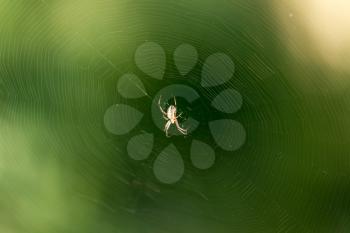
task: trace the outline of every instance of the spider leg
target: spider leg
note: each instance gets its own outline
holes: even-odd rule
[[[183,134],[187,134],[187,129],[185,129],[181,128],[177,120],[176,119],[175,123],[178,130]]]
[[[167,131],[169,128],[171,123],[170,119],[165,125],[164,127],[164,131]]]
[[[187,131],[185,131],[178,129],[179,132],[184,135],[187,135]]]
[[[166,134],[166,137],[169,137],[168,130],[171,124],[171,121],[168,121],[165,125],[164,130]]]
[[[158,103],[159,108],[161,112],[165,115],[167,115],[167,113],[162,109],[161,105],[160,101],[161,103],[161,95],[160,97]]]
[[[182,115],[182,111],[180,114],[176,116],[176,119],[180,117]]]

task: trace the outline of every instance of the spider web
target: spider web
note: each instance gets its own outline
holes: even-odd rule
[[[331,77],[349,75],[317,64],[303,64],[307,56],[283,30],[285,26],[276,12],[285,12],[286,5],[275,5],[269,1],[166,1],[154,0],[141,2],[121,0],[59,1],[17,1],[1,0],[0,5],[0,215],[0,232],[9,232],[235,232],[346,232],[349,228],[348,154],[349,148],[349,82],[330,83]],[[200,93],[206,99],[211,100],[226,88],[236,88],[243,96],[243,107],[232,118],[244,124],[248,137],[243,147],[233,152],[223,151],[212,142],[216,155],[215,166],[205,171],[197,170],[190,164],[187,144],[180,138],[173,139],[182,151],[186,169],[180,182],[172,186],[157,182],[152,171],[152,161],[140,163],[129,158],[126,151],[127,138],[110,136],[103,124],[103,115],[108,107],[116,103],[129,104],[144,112],[151,110],[145,105],[152,102],[150,93],[141,103],[119,97],[117,93],[117,81],[125,73],[132,72],[142,75],[133,63],[135,47],[148,40],[157,42],[165,48],[167,59],[179,44],[185,41],[197,48],[199,56],[199,66],[204,64],[206,57],[218,51],[231,55],[235,59],[236,70],[234,80],[217,88],[209,89]],[[140,76],[145,86],[151,92],[161,88],[154,81]],[[151,153],[153,159],[163,148],[163,141],[158,141]],[[175,66],[168,62],[166,69],[171,71],[166,84],[173,84],[171,73],[175,74]],[[199,131],[198,135],[204,140],[211,136],[205,131]],[[189,77],[189,81],[195,89],[197,80]],[[151,120],[143,126],[156,129]],[[286,27],[296,28],[296,22],[289,22]],[[223,116],[211,111],[213,117]]]

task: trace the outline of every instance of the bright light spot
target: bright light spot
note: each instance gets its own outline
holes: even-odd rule
[[[323,58],[329,63],[339,68],[344,68],[348,66],[350,61],[349,59],[344,59],[349,57],[350,53],[350,1],[346,0],[312,0],[303,2],[305,18],[306,24],[311,33],[312,38],[318,47]]]
[[[350,59],[348,59],[350,55],[350,0],[319,0],[299,1],[295,0],[287,3],[276,2],[279,15],[284,17],[280,18],[283,23],[283,28],[287,34],[285,40],[287,44],[292,40],[291,47],[289,48],[291,52],[296,52],[296,56],[300,55],[301,50],[307,60],[316,61],[339,71],[350,70]],[[289,14],[289,18],[294,18],[296,12],[299,18],[293,22],[284,20],[286,14]],[[294,51],[297,47],[300,51]],[[286,8],[290,11],[285,12]]]

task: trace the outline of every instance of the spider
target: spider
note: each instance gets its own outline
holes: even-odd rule
[[[177,119],[180,117],[182,113],[181,113],[178,115],[176,115],[177,111],[176,103],[176,99],[174,95],[174,105],[170,105],[167,110],[166,113],[162,108],[160,103],[161,101],[161,95],[158,102],[158,103],[161,113],[162,111],[163,117],[166,121],[167,121],[164,128],[165,133],[168,138],[169,136],[168,131],[171,125],[171,124],[175,124],[178,131],[184,135],[186,135],[188,130],[181,127],[180,126]]]

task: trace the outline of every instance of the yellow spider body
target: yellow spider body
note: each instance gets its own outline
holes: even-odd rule
[[[164,132],[165,131],[167,137],[169,137],[168,131],[171,125],[171,124],[175,124],[178,131],[183,134],[186,135],[188,130],[181,127],[180,126],[177,119],[182,115],[177,115],[176,99],[174,96],[174,104],[176,105],[170,105],[165,113],[160,104],[161,98],[160,96],[158,103],[161,113],[162,111],[163,117],[167,121],[164,128]]]

